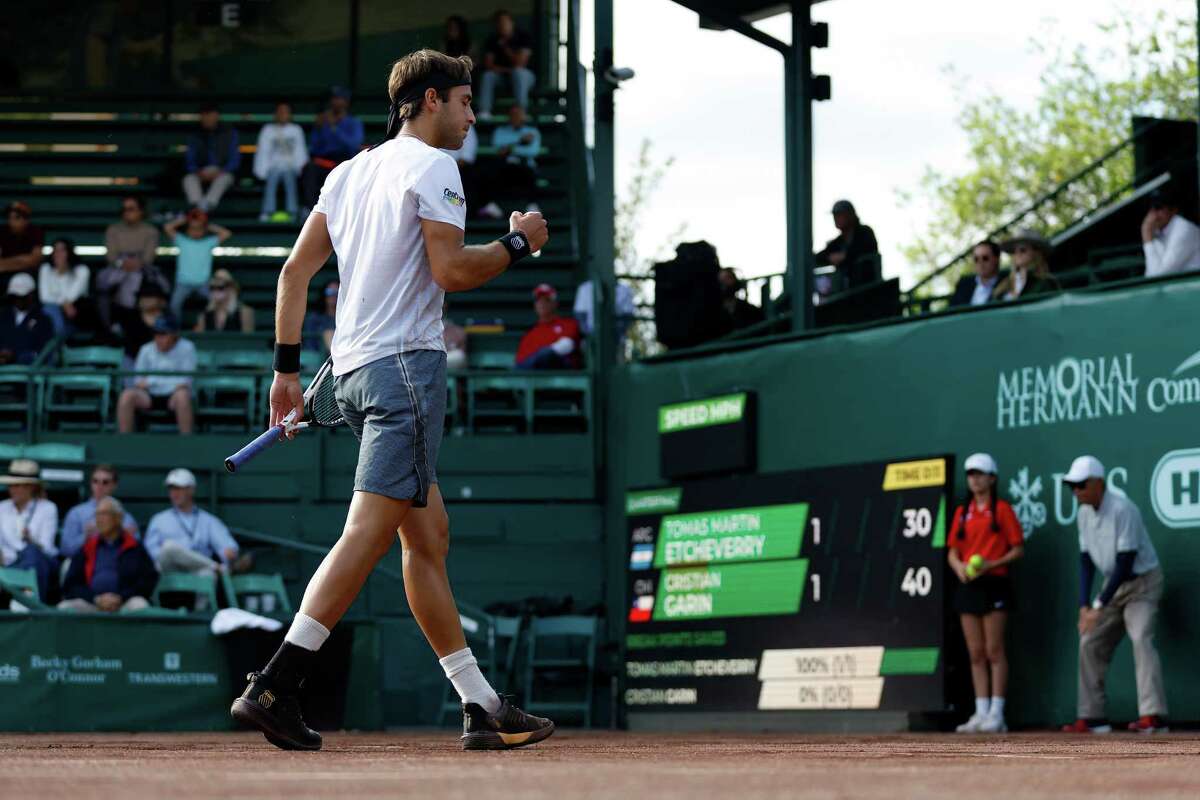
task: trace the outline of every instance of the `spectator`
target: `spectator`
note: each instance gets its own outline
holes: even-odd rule
[[[187,175],[183,178],[183,188],[189,205],[208,211],[217,207],[223,195],[234,183],[236,171],[240,163],[240,155],[237,131],[230,126],[221,123],[218,107],[210,104],[200,108],[200,129],[189,139],[185,157]]]
[[[336,325],[336,308],[340,285],[338,279],[328,281],[322,291],[321,301],[322,307],[320,311],[310,311],[306,316],[303,326],[303,343],[305,348],[322,352],[329,352]]]
[[[145,282],[137,294],[137,308],[125,315],[121,328],[121,341],[125,350],[123,369],[132,370],[137,356],[143,345],[153,340],[154,336],[153,328],[158,319],[166,313],[167,305],[167,295],[157,283]]]
[[[971,250],[974,267],[974,274],[964,276],[958,282],[949,303],[951,307],[985,305],[992,301],[994,291],[999,281],[1004,279],[1007,273],[999,269],[1001,247],[990,239],[979,243]]]
[[[881,279],[879,268],[877,239],[871,227],[861,223],[854,207],[850,201],[842,199],[834,203],[832,211],[834,225],[840,232],[838,236],[828,242],[825,248],[816,255],[816,265],[837,267],[838,281],[822,281],[819,277],[817,289],[820,294],[827,295],[856,288],[873,283]]]
[[[301,173],[303,216],[315,205],[325,178],[340,163],[355,156],[363,144],[364,135],[362,121],[349,114],[351,94],[346,88],[336,86],[331,89],[328,108],[318,114],[309,138],[309,161],[304,167]]]
[[[483,71],[480,78],[479,103],[479,118],[487,120],[491,117],[497,83],[502,79],[509,79],[513,89],[515,104],[523,108],[528,106],[529,94],[535,83],[535,76],[530,67],[533,44],[533,39],[527,32],[516,28],[512,15],[507,10],[497,10],[493,16],[494,31],[485,42],[483,50]]]
[[[446,18],[443,41],[442,52],[451,57],[471,56],[471,41],[469,36],[468,21],[461,15],[452,15]]]
[[[253,167],[254,175],[265,182],[260,221],[293,221],[298,212],[297,179],[308,159],[307,148],[302,128],[292,121],[292,110],[289,103],[280,101],[275,108],[274,121],[263,126],[258,137]],[[281,182],[285,192],[285,219],[278,218],[276,214],[277,191]]]
[[[573,314],[584,337],[591,337],[595,328],[593,292],[593,282],[589,279],[580,284],[576,289],[573,307]],[[616,332],[618,344],[622,341],[636,314],[634,295],[632,288],[622,281],[616,281]]]
[[[1140,720],[1129,724],[1129,730],[1146,733],[1164,732],[1167,709],[1161,664],[1154,642],[1155,622],[1163,591],[1163,572],[1137,506],[1124,495],[1106,488],[1104,465],[1091,455],[1076,458],[1062,481],[1071,489],[1079,505],[1077,518],[1081,564],[1079,590],[1079,653],[1078,720],[1062,729],[1066,732],[1108,732],[1112,729],[1107,720],[1105,682],[1107,668],[1120,641],[1127,631],[1133,648]],[[1093,579],[1098,570],[1104,578],[1101,593],[1091,599]]]
[[[93,526],[95,530],[83,543],[78,557],[73,558],[63,585],[63,599],[58,605],[59,609],[83,612],[102,612],[137,611],[148,607],[147,597],[151,595],[158,580],[158,573],[147,551],[122,524],[122,518],[128,516],[120,502],[114,497],[104,497],[96,503]]]
[[[32,213],[29,205],[21,201],[15,201],[7,207],[7,224],[0,229],[0,273],[12,273],[27,272],[31,277],[42,258],[42,249],[44,242],[44,233],[40,228],[31,224]]]
[[[70,239],[60,238],[54,241],[50,261],[43,263],[40,268],[38,281],[39,297],[43,311],[53,322],[56,335],[61,336],[74,332],[88,289],[91,274],[88,267],[77,260],[73,243]]]
[[[98,274],[96,282],[96,307],[102,329],[107,332],[116,324],[124,325],[127,317],[133,316],[137,310],[139,292],[145,284],[155,284],[165,293],[171,288],[164,274],[153,264],[159,242],[159,230],[144,221],[145,211],[144,199],[136,196],[127,196],[122,200],[122,220],[107,226],[105,237],[107,266]]]
[[[976,453],[966,459],[965,470],[969,492],[964,503],[955,510],[947,551],[947,560],[958,580],[954,601],[969,654],[975,698],[975,711],[967,721],[957,727],[957,732],[1007,732],[1004,709],[1008,678],[1008,663],[1005,650],[1005,630],[1012,594],[1007,566],[1023,555],[1023,531],[1011,505],[997,496],[997,465],[987,453]]]
[[[223,268],[216,270],[209,283],[209,302],[205,313],[197,319],[194,329],[196,332],[213,331],[228,331],[250,333],[254,331],[255,319],[254,309],[239,300],[240,287],[229,271]]]
[[[9,497],[0,503],[0,566],[34,570],[37,578],[40,598],[44,600],[49,597],[51,584],[55,569],[54,559],[57,553],[54,544],[58,523],[58,512],[54,504],[46,499],[38,462],[27,459],[16,459],[10,463],[7,475],[0,476],[0,483],[8,487]]]
[[[1029,229],[1019,229],[1016,235],[1001,245],[1003,250],[1011,254],[1012,272],[998,282],[993,294],[993,299],[1012,300],[1061,290],[1060,283],[1050,274],[1047,260],[1051,244],[1041,234]]]
[[[212,274],[213,254],[214,249],[233,235],[228,229],[210,222],[206,211],[201,208],[192,208],[185,217],[179,217],[163,226],[168,239],[178,247],[179,252],[176,263],[175,286],[171,294],[170,309],[177,319],[182,319],[183,306],[191,296],[198,294],[208,299],[208,283]],[[187,223],[182,236],[178,234],[179,227]]]
[[[134,366],[135,371],[145,376],[136,378],[134,385],[122,391],[118,403],[118,421],[120,433],[128,433],[134,430],[138,411],[169,410],[174,413],[180,434],[192,434],[194,420],[190,389],[192,381],[191,375],[153,374],[157,372],[192,373],[196,368],[196,352],[193,343],[180,337],[178,324],[168,313],[156,319],[153,328],[154,340],[140,347]]]
[[[765,321],[765,314],[761,308],[750,303],[738,295],[745,288],[743,283],[732,268],[724,267],[718,273],[718,281],[721,288],[722,302],[725,313],[729,316],[733,330],[739,330]]]
[[[70,558],[77,554],[87,538],[97,532],[96,521],[98,503],[113,496],[117,488],[119,478],[116,467],[111,464],[101,463],[94,466],[90,480],[91,498],[71,508],[67,513],[62,526],[59,552],[65,558]],[[123,516],[121,526],[125,533],[134,537],[139,536],[139,529],[135,519],[126,511]]]
[[[196,507],[194,501],[196,481],[194,474],[186,468],[176,468],[169,472],[165,480],[172,508],[154,514],[149,523],[145,539],[146,548],[162,572],[185,572],[214,576],[222,569],[233,572],[247,572],[251,563],[248,555],[239,557],[239,547],[223,522],[212,514]]]
[[[541,370],[560,369],[579,369],[581,365],[580,333],[578,324],[574,319],[559,317],[557,313],[558,306],[556,289],[544,283],[537,286],[534,291],[534,307],[539,321],[521,339],[516,356],[516,368],[521,369]]]
[[[459,370],[467,368],[468,364],[467,349],[468,336],[466,330],[448,317],[449,305],[448,301],[443,299],[443,335],[447,356],[447,368],[451,370]]]
[[[1160,189],[1151,194],[1149,210],[1142,223],[1141,232],[1146,263],[1145,277],[1151,277],[1200,270],[1200,227],[1178,214],[1178,204],[1170,194]]]
[[[497,151],[498,162],[492,165],[485,175],[485,186],[481,187],[488,201],[480,211],[480,215],[492,218],[500,218],[504,214],[493,198],[501,196],[512,197],[525,204],[528,213],[540,210],[536,202],[536,157],[541,151],[541,134],[534,126],[527,124],[525,112],[522,107],[515,105],[509,108],[509,124],[499,126],[493,131],[492,145]]]
[[[10,305],[0,309],[0,365],[19,364],[31,364],[54,338],[53,322],[38,307],[35,295],[35,281],[26,273],[19,273],[11,278],[8,288]]]

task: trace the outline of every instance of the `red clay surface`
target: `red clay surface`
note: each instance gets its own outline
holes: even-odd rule
[[[1177,734],[1149,737],[1121,734],[1099,737],[1022,734],[994,737],[913,734],[889,736],[593,733],[560,731],[544,744],[508,752],[465,753],[458,749],[457,735],[448,731],[407,731],[382,734],[330,734],[320,753],[300,754],[277,751],[256,734],[0,734],[0,797],[39,800],[50,798],[133,800],[143,798],[343,798],[471,798],[477,800],[595,797],[617,797],[625,800],[726,797],[881,798],[1000,798],[1011,799],[1200,798],[1200,734]]]

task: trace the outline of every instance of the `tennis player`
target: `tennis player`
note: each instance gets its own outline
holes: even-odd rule
[[[1005,647],[1005,626],[1012,603],[1012,589],[1007,567],[1023,555],[1023,531],[1011,505],[998,497],[996,461],[988,453],[975,453],[966,459],[965,468],[969,492],[965,502],[955,511],[947,551],[948,563],[960,581],[954,601],[969,654],[975,699],[975,711],[968,720],[955,729],[964,733],[1002,733],[1008,731],[1004,716],[1008,678],[1008,664]],[[974,566],[969,562],[978,555]]]
[[[319,750],[323,738],[303,724],[298,697],[315,655],[399,533],[406,595],[412,612],[464,704],[463,749],[505,749],[539,742],[555,730],[552,721],[527,714],[496,694],[483,675],[466,643],[445,567],[449,539],[448,522],[435,471],[443,425],[447,390],[442,315],[444,293],[480,287],[547,243],[547,225],[540,213],[512,213],[509,232],[488,245],[464,246],[466,201],[455,160],[438,149],[459,149],[472,124],[471,59],[423,49],[394,63],[387,85],[391,103],[386,140],[340,165],[329,175],[278,281],[274,378],[270,393],[271,426],[293,411],[304,415],[299,377],[301,332],[309,280],[335,252],[341,285],[331,348],[336,401],[360,444],[353,494],[342,535],[313,575],[284,643],[262,671],[248,675],[249,685],[230,710],[235,718],[262,731],[273,744],[284,749]]]

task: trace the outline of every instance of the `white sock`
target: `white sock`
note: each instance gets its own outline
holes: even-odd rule
[[[975,700],[976,709],[975,710],[975,714],[981,716],[986,715],[989,711],[989,700],[985,697],[977,697]]]
[[[330,631],[317,621],[306,615],[297,613],[285,637],[285,641],[311,651],[317,651],[329,637]]]
[[[439,659],[446,676],[452,683],[463,703],[476,703],[490,713],[497,711],[501,705],[501,700],[481,672],[470,648],[468,647]]]
[[[993,715],[1002,717],[1004,713],[1005,699],[1004,697],[993,696],[991,699],[990,712]]]

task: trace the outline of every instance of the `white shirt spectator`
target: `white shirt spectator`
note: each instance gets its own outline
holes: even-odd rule
[[[1127,498],[1117,494],[1110,488],[1105,491],[1098,510],[1089,505],[1081,504],[1077,517],[1080,550],[1087,553],[1100,572],[1107,578],[1115,570],[1118,552],[1137,551],[1133,568],[1136,577],[1159,567],[1159,561],[1137,506]]]
[[[12,563],[20,552],[28,545],[24,533],[27,529],[29,541],[33,542],[48,556],[54,557],[57,553],[54,543],[58,525],[58,512],[54,503],[42,498],[32,498],[22,511],[17,509],[12,498],[0,502],[0,564],[7,565]]]
[[[1176,213],[1165,227],[1161,229],[1150,242],[1143,243],[1146,265],[1145,277],[1150,277],[1187,272],[1200,269],[1200,227]]]
[[[272,122],[263,126],[258,137],[253,167],[254,176],[264,181],[271,170],[281,170],[287,172],[299,173],[308,160],[307,146],[302,128],[296,123],[279,124]]]
[[[180,338],[172,349],[164,353],[159,351],[154,341],[147,342],[139,349],[134,366],[135,371],[140,372],[152,373],[156,370],[171,372],[194,372],[196,368],[196,353],[194,345],[188,340]],[[182,385],[190,386],[192,382],[191,376],[175,375],[158,375],[150,374],[145,377],[148,393],[153,396],[168,396]]]
[[[593,316],[594,310],[592,286],[592,280],[587,280],[580,284],[576,290],[573,309],[573,315],[578,322],[582,332],[585,336],[589,336],[593,333],[594,323]],[[627,284],[617,281],[616,286],[616,312],[618,332],[622,332],[627,328],[635,313],[634,298],[632,288]]]
[[[88,267],[81,264],[75,266],[64,273],[58,273],[50,263],[43,263],[39,270],[38,287],[40,301],[44,304],[62,305],[68,303],[73,303],[87,294],[90,275]]]
[[[443,152],[455,159],[458,163],[474,164],[477,156],[478,142],[478,137],[475,127],[471,125],[464,140],[462,147],[457,150],[446,149],[442,149]]]
[[[977,275],[975,278],[975,288],[971,298],[970,305],[975,306],[988,305],[991,301],[993,292],[999,280],[999,273],[992,277],[990,281],[985,281]]]
[[[237,553],[238,545],[223,522],[213,514],[193,506],[187,514],[173,507],[155,514],[148,524],[144,544],[151,557],[157,562],[163,546],[168,542],[174,542],[196,553],[227,563],[225,552],[228,548]]]

